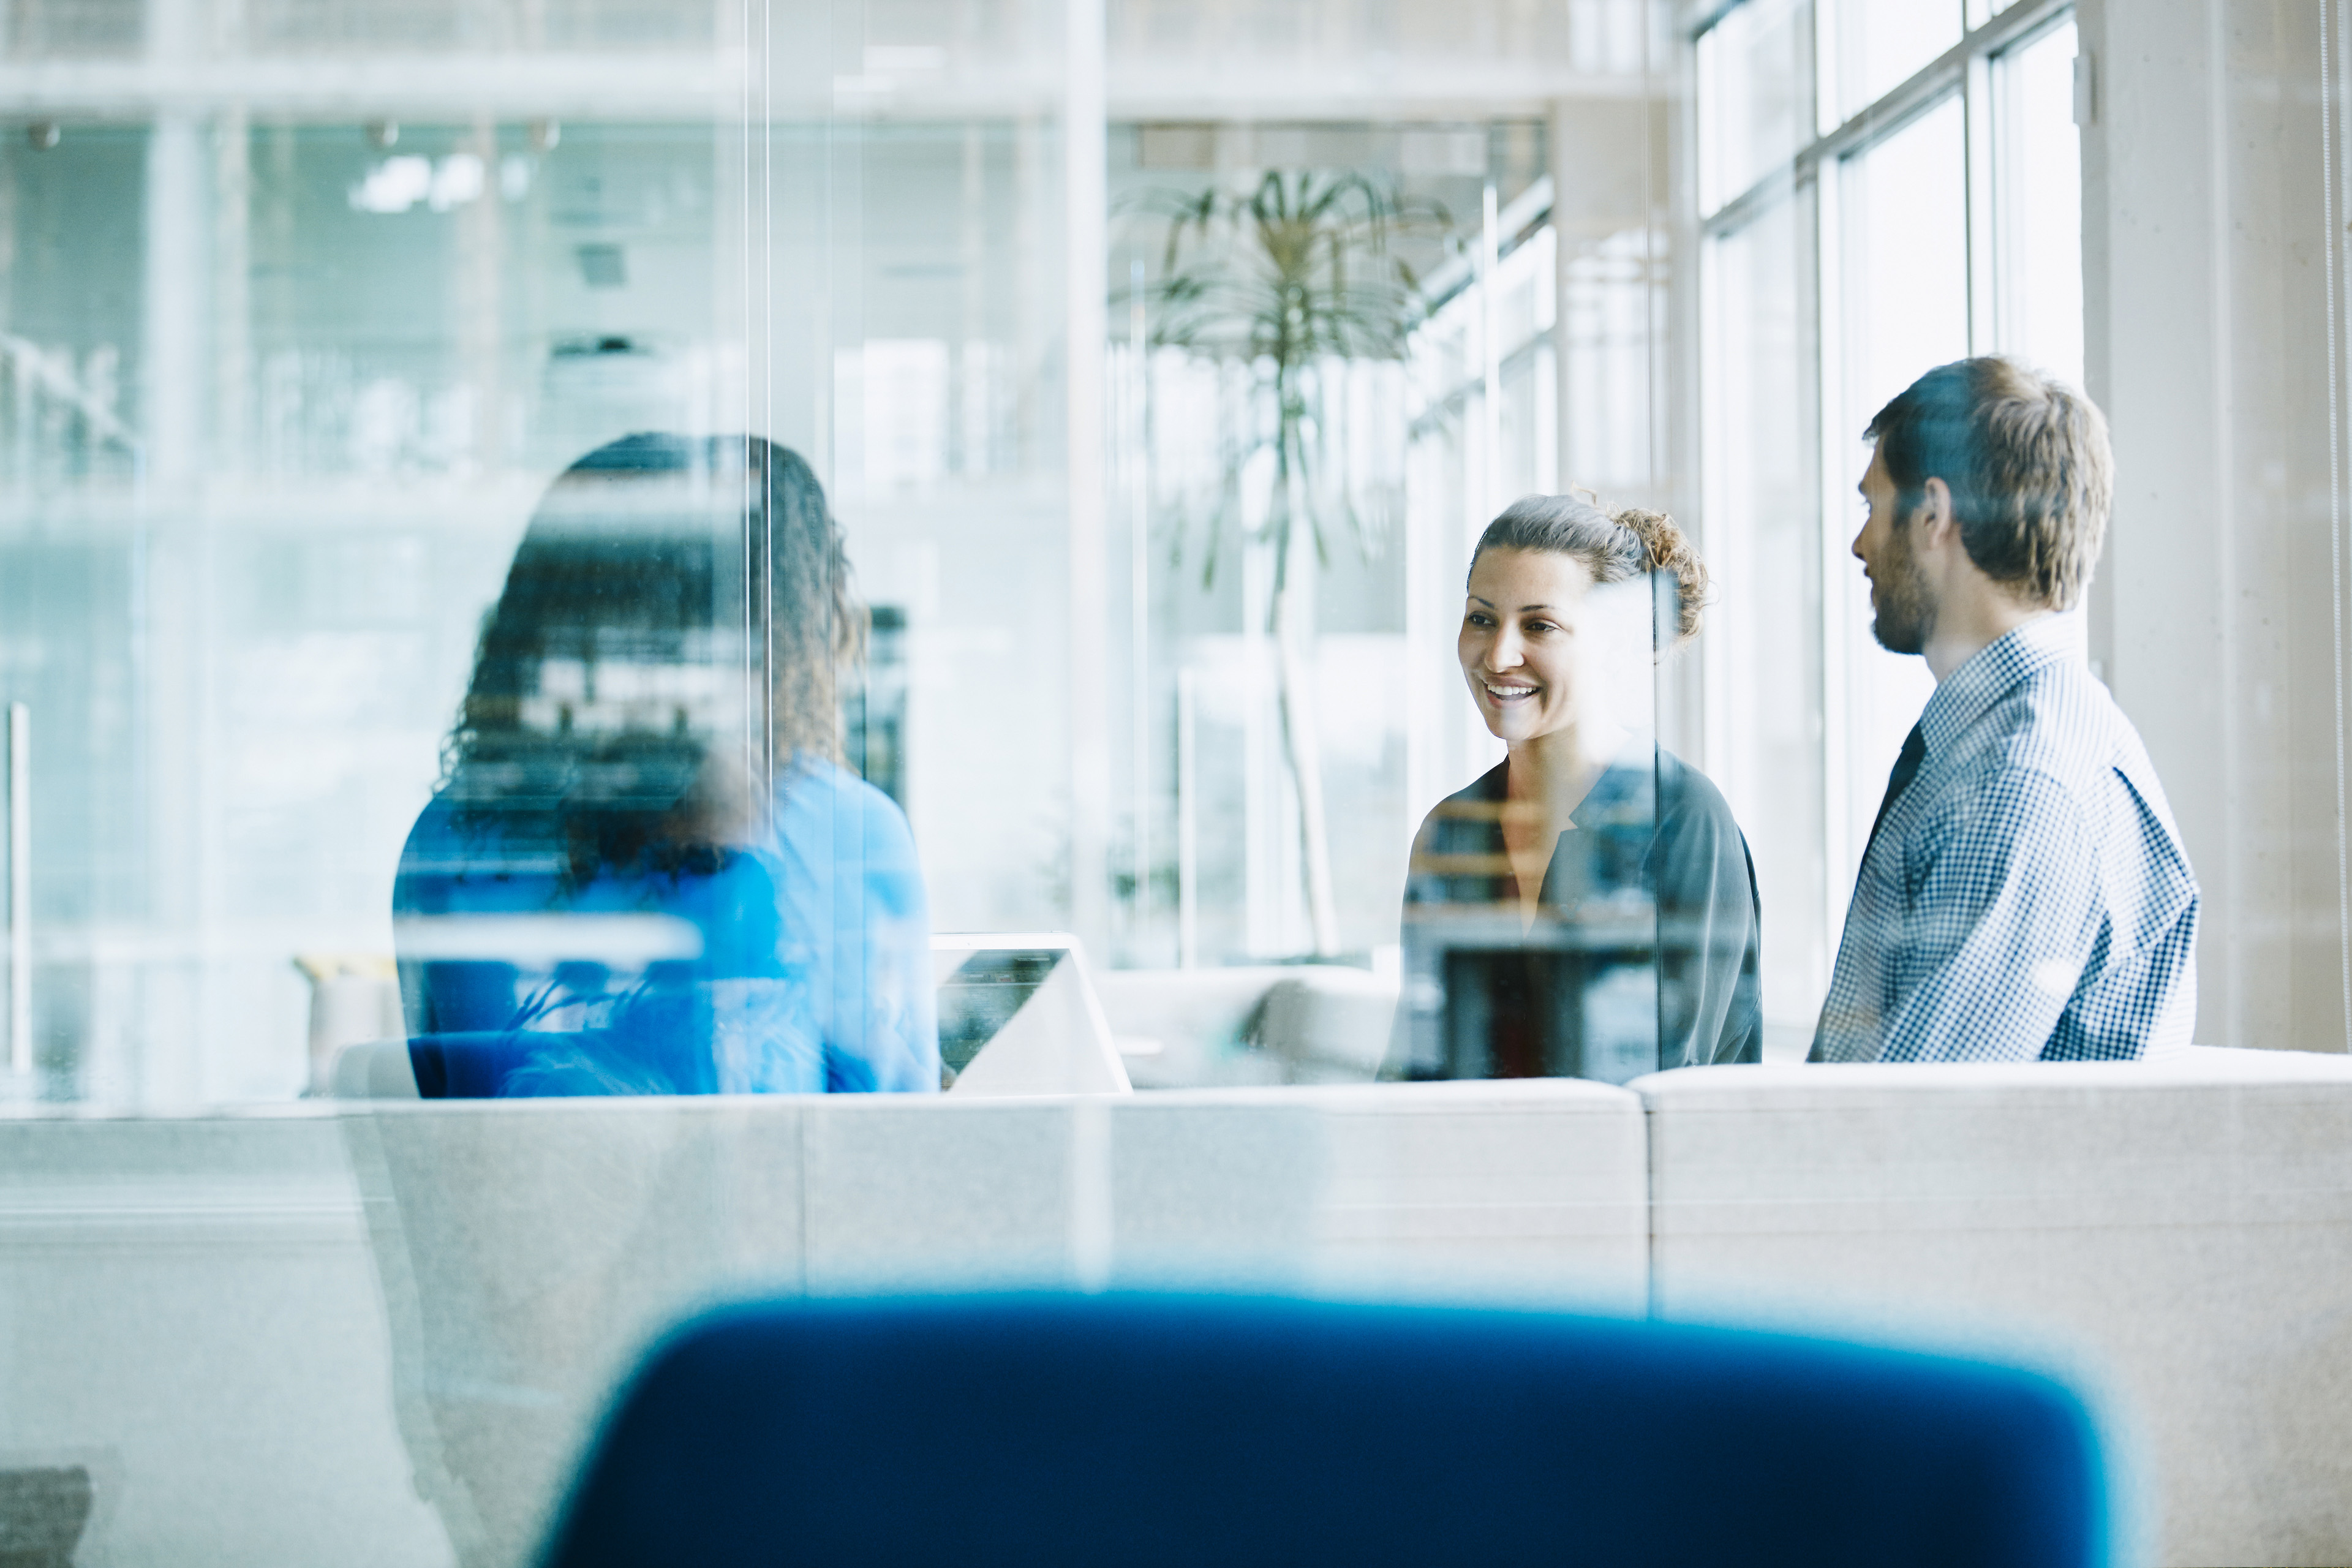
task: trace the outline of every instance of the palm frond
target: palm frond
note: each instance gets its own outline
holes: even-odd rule
[[[1402,360],[1429,308],[1415,271],[1393,246],[1407,236],[1450,236],[1452,218],[1441,204],[1413,196],[1361,172],[1272,171],[1247,188],[1143,192],[1121,207],[1162,225],[1160,275],[1144,288],[1152,345],[1260,368],[1262,389],[1270,393],[1269,428],[1225,451],[1219,501],[1203,521],[1203,585],[1213,582],[1225,534],[1241,531],[1243,468],[1271,447],[1276,461],[1260,535],[1275,541],[1276,577],[1286,574],[1293,530],[1304,524],[1321,564],[1329,563],[1331,535],[1343,530],[1367,553],[1378,546],[1378,531],[1346,496],[1324,496],[1314,450],[1328,425],[1316,366],[1335,360]]]

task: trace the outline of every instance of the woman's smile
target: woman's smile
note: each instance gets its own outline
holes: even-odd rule
[[[1458,646],[1461,668],[1481,715],[1492,733],[1516,746],[1573,723],[1582,686],[1577,632],[1591,584],[1589,571],[1572,556],[1561,552],[1496,549],[1480,554],[1470,574]]]

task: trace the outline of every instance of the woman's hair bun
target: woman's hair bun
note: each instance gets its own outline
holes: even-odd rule
[[[1642,544],[1646,570],[1670,573],[1676,580],[1678,605],[1676,641],[1687,639],[1698,632],[1703,610],[1708,603],[1709,578],[1703,560],[1669,515],[1639,508],[1625,508],[1612,513],[1612,521],[1633,532]]]
[[[1510,504],[1486,528],[1471,557],[1474,570],[1478,556],[1494,548],[1566,553],[1582,562],[1597,584],[1621,583],[1652,572],[1669,572],[1677,583],[1678,603],[1674,641],[1679,643],[1697,633],[1709,586],[1706,571],[1695,548],[1666,514],[1632,507],[1609,514],[1587,492],[1523,497]]]

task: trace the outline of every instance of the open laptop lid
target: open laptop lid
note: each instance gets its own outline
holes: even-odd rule
[[[1088,979],[1078,942],[1068,933],[941,933],[932,937],[943,1077],[950,1092],[986,1096],[1129,1092],[1131,1087],[1098,999]]]

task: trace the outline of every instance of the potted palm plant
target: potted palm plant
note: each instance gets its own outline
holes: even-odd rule
[[[1379,546],[1381,519],[1358,504],[1356,490],[1328,461],[1326,395],[1335,368],[1353,360],[1402,360],[1427,306],[1413,268],[1394,243],[1409,235],[1444,234],[1451,226],[1444,209],[1358,172],[1274,172],[1244,189],[1150,193],[1138,205],[1165,226],[1160,274],[1145,287],[1154,322],[1151,344],[1248,367],[1255,384],[1242,437],[1225,448],[1217,503],[1204,516],[1179,520],[1177,556],[1197,541],[1204,586],[1213,582],[1223,544],[1236,534],[1268,546],[1274,569],[1266,624],[1274,643],[1284,752],[1297,805],[1300,858],[1315,953],[1328,958],[1339,950],[1311,679],[1314,626],[1307,574],[1328,563],[1334,535],[1343,534],[1368,554]],[[1264,491],[1244,496],[1244,479]]]

